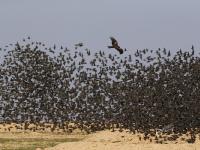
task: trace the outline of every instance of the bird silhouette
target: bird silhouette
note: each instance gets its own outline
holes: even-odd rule
[[[114,48],[121,54],[123,54],[123,49],[118,45],[118,41],[113,37],[110,37],[110,39],[112,43],[111,42],[112,46],[108,46],[108,48]]]
[[[84,46],[82,42],[75,44],[75,49],[77,49],[79,47],[83,47]]]

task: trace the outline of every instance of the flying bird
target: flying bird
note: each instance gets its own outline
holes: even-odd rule
[[[82,42],[75,44],[75,48],[76,50],[79,46],[80,47],[84,46]]]
[[[114,37],[110,37],[111,42],[112,46],[108,46],[108,48],[114,48],[121,54],[123,54],[123,49],[119,46],[117,41]]]

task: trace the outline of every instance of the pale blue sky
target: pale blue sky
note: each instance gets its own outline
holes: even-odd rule
[[[1,47],[8,43],[18,41],[27,36],[31,36],[33,40],[43,41],[44,42],[52,45],[55,43],[70,47],[74,44],[80,41],[85,43],[87,48],[94,49],[107,49],[106,46],[110,43],[109,38],[111,35],[115,37],[119,40],[121,46],[131,50],[147,48],[156,49],[159,47],[174,50],[178,48],[189,49],[193,43],[196,48],[200,49],[200,0],[0,0],[0,47]]]

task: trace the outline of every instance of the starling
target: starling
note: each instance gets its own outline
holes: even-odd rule
[[[77,47],[82,47],[83,45],[83,43],[81,42],[76,44],[75,45],[75,49],[79,48]]]

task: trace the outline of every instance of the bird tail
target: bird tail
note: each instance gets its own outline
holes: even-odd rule
[[[108,48],[115,48],[112,46],[108,46]]]

